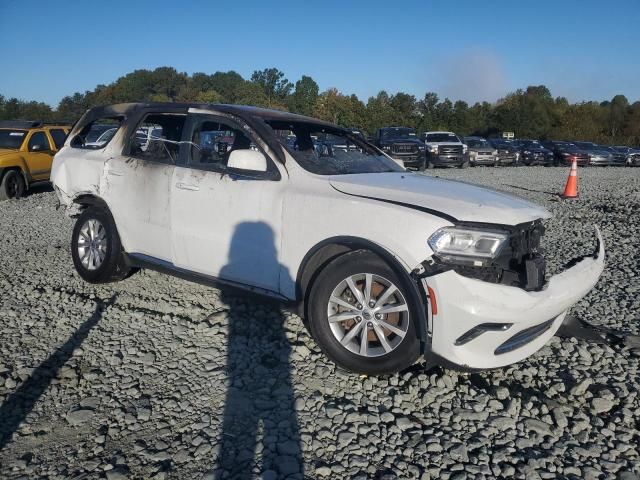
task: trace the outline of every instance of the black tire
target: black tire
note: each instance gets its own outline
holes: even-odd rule
[[[74,265],[79,275],[86,281],[90,283],[106,283],[119,281],[127,277],[130,273],[130,269],[127,264],[115,223],[109,211],[99,207],[88,207],[77,219],[73,230],[71,242],[71,253]],[[106,246],[103,262],[94,269],[90,269],[85,266],[80,258],[79,245],[80,232],[89,220],[96,220],[103,227]]]
[[[468,161],[466,161],[461,164],[460,164],[459,168],[462,169],[469,167],[470,162]]]
[[[398,372],[412,365],[418,358],[420,349],[418,321],[421,302],[416,298],[415,289],[408,284],[409,280],[400,276],[382,260],[371,252],[360,250],[340,256],[329,263],[318,275],[311,288],[306,309],[308,316],[311,334],[325,355],[339,366],[353,372],[371,375],[378,375]],[[347,278],[362,273],[369,273],[383,277],[395,285],[406,301],[408,308],[408,323],[405,335],[393,350],[379,356],[363,356],[349,350],[341,344],[332,332],[328,318],[329,300],[335,288]]]
[[[425,171],[426,167],[426,160],[423,160],[418,167],[418,171],[423,172],[421,171]]]
[[[0,184],[0,200],[17,199],[22,197],[26,189],[24,178],[20,172],[16,170],[9,170],[4,175]]]

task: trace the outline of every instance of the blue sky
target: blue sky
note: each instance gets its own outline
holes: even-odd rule
[[[555,96],[565,96],[573,101],[610,99],[614,94],[623,93],[632,101],[640,100],[640,1],[484,1],[352,1],[344,0],[302,1],[141,1],[129,0],[48,2],[35,0],[0,0],[0,43],[3,56],[0,94],[56,104],[63,96],[111,82],[131,70],[168,65],[189,73],[234,70],[248,78],[253,70],[276,66],[293,82],[304,74],[312,76],[323,90],[332,86],[347,94],[355,93],[363,100],[383,89],[391,93],[403,91],[422,97],[427,90],[455,99],[493,101],[510,91],[533,84],[546,84]]]

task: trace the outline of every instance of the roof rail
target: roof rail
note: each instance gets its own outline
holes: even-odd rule
[[[43,120],[32,121],[34,120],[4,120],[0,122],[0,128],[7,128],[26,129],[35,128],[39,127],[43,125]]]

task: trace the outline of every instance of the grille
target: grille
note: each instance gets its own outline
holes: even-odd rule
[[[417,145],[411,144],[393,144],[392,147],[392,152],[394,153],[405,154],[416,153],[418,149]]]
[[[440,155],[447,154],[462,154],[463,148],[461,145],[440,145],[438,151]]]

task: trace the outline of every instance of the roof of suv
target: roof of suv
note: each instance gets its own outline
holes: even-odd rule
[[[46,123],[46,125],[43,121],[21,120],[4,120],[0,122],[0,129],[22,129],[27,130],[35,128],[43,129],[56,128],[69,128],[69,125],[61,123]]]
[[[267,120],[299,122],[306,122],[319,124],[334,128],[341,128],[331,123],[305,116],[283,111],[245,105],[217,104],[182,103],[162,102],[139,102],[137,103],[125,103],[117,104],[101,107],[96,107],[89,110],[94,118],[104,115],[111,115],[118,114],[125,115],[143,109],[155,108],[171,110],[171,111],[182,110],[186,111],[191,108],[219,111],[240,116],[248,116],[256,117]]]

